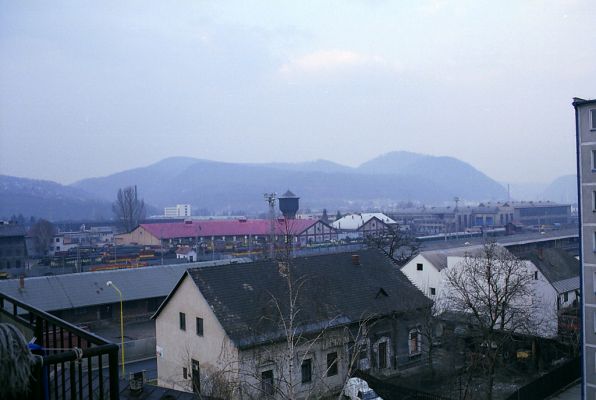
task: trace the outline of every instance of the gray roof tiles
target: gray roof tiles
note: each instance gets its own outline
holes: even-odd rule
[[[377,250],[359,252],[360,265],[352,265],[352,253],[344,253],[292,259],[290,265],[292,280],[299,287],[298,298],[299,311],[296,320],[298,331],[302,333],[316,332],[327,327],[357,322],[367,317],[403,313],[430,305],[430,301],[411,283],[392,261]],[[280,306],[283,316],[287,315],[288,299],[288,282],[279,270],[285,267],[274,261],[260,261],[251,263],[200,269],[191,269],[187,272],[214,311],[217,317],[232,340],[242,348],[285,337],[285,333],[280,328]]]

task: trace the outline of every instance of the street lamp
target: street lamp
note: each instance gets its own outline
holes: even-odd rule
[[[122,372],[122,376],[123,380],[125,376],[125,366],[124,361],[125,363],[124,346],[124,336],[123,331],[124,333],[123,312],[123,300],[122,293],[115,284],[111,281],[107,281],[106,284],[109,287],[111,287],[117,291],[119,295],[120,299],[120,320],[121,342],[121,356]]]

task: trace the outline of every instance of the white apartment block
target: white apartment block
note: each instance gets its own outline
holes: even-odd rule
[[[583,361],[584,365],[582,366],[583,380],[582,397],[588,399],[596,399],[596,258],[596,99],[588,100],[573,98],[573,105],[575,109],[577,156],[577,172],[579,183],[579,191],[578,208],[580,216],[580,238],[581,242],[580,253],[581,267],[583,333],[582,337]]]
[[[164,210],[164,217],[174,218],[177,217],[190,217],[191,215],[191,205],[189,204],[177,204],[176,206],[172,207],[165,207]]]

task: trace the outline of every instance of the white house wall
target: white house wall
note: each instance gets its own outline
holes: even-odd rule
[[[537,279],[532,280],[533,286],[534,297],[531,302],[536,312],[533,316],[532,324],[536,329],[533,333],[539,336],[546,337],[553,337],[557,335],[558,324],[557,309],[557,292],[547,279],[533,263],[529,261],[523,261],[528,274],[532,276],[537,272]],[[451,256],[447,258],[447,268],[442,271],[442,279],[443,283],[446,272],[453,268],[460,268],[463,264],[465,257],[455,257]],[[444,284],[441,288],[439,295],[440,298],[446,298],[450,295],[449,291],[451,290],[448,285]]]
[[[238,353],[237,349],[229,338],[208,304],[193,281],[187,276],[178,288],[175,294],[161,311],[156,321],[156,337],[157,351],[158,385],[179,390],[192,391],[191,366],[191,359],[199,361],[201,372],[201,386],[205,385],[203,377],[213,371],[218,370],[230,371],[232,377],[237,369]],[[203,318],[203,336],[198,336],[196,332],[196,317]],[[186,331],[180,330],[179,315],[180,311],[186,314]],[[183,367],[187,367],[188,375],[187,379],[183,378]]]
[[[440,271],[421,254],[419,254],[404,266],[400,269],[416,287],[420,290],[428,297],[433,300],[436,300],[437,295],[440,293],[442,285],[442,277]],[[417,264],[422,264],[422,271],[417,269]],[[431,295],[431,288],[435,289],[435,295]]]

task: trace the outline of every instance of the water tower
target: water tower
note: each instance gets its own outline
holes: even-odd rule
[[[286,219],[295,219],[296,214],[299,208],[299,198],[289,190],[278,198],[279,208],[282,213]]]

